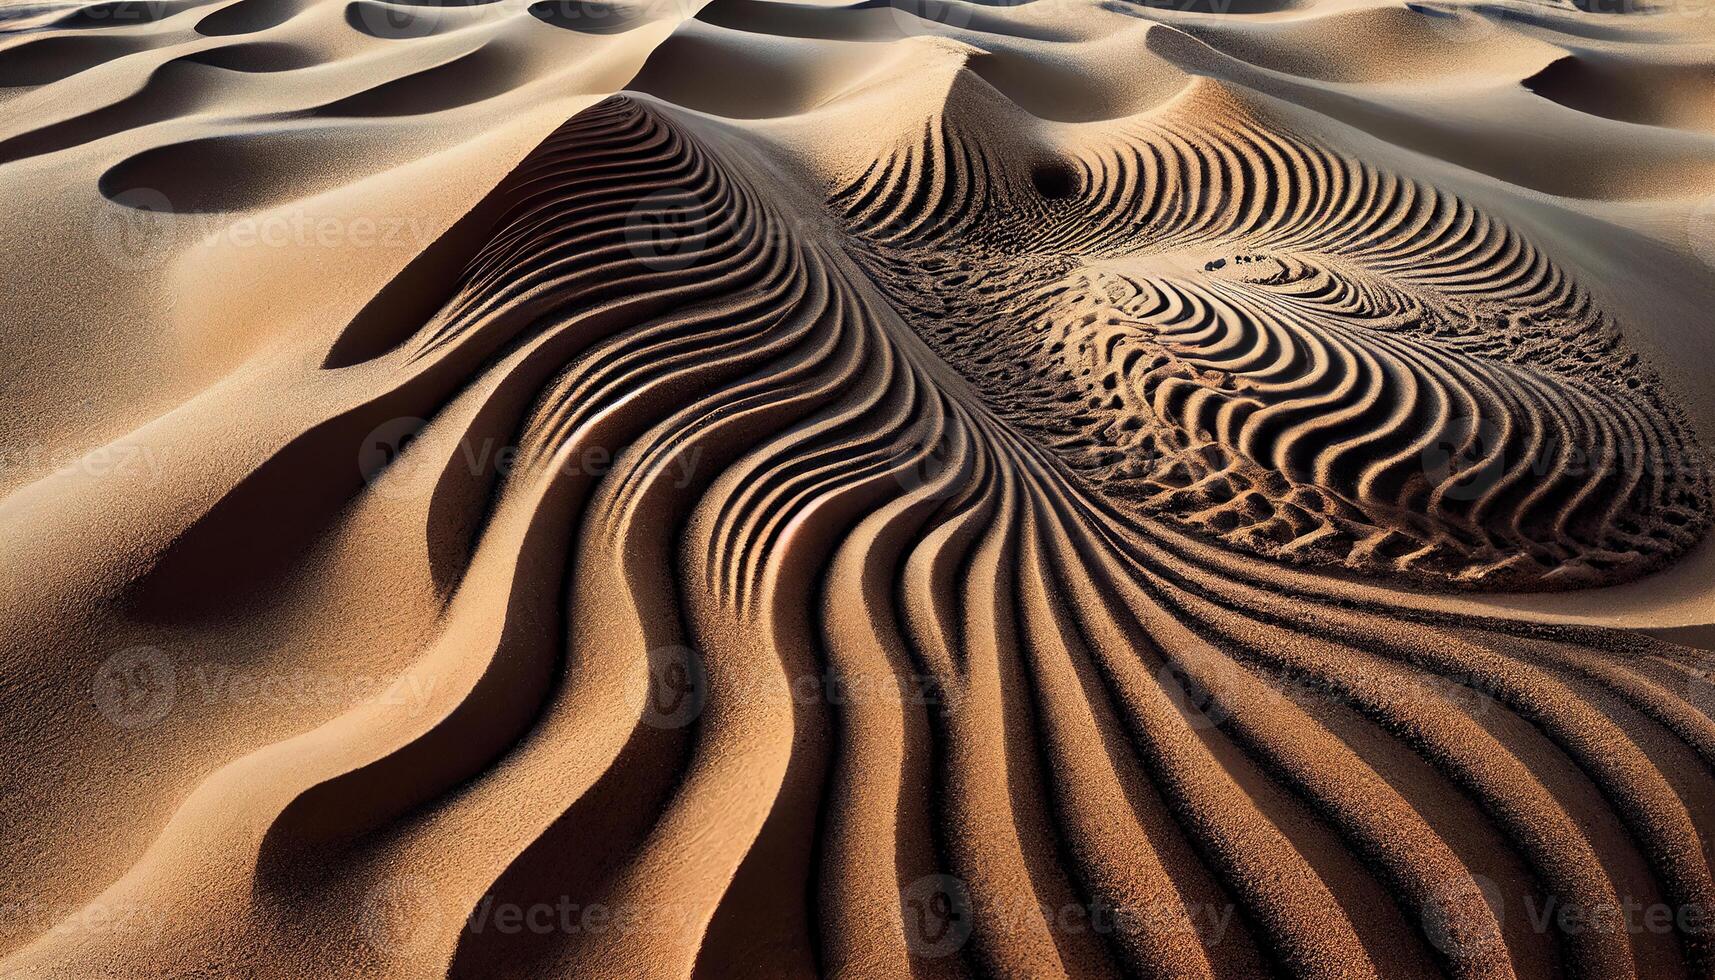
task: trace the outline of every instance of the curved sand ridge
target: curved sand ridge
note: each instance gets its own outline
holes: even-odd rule
[[[961,61],[944,92],[900,108],[866,76],[828,78],[812,109],[871,129],[713,118],[640,93],[601,100],[510,158],[498,183],[326,332],[260,358],[142,432],[192,445],[143,489],[52,477],[0,501],[28,597],[7,593],[6,790],[0,858],[27,917],[2,934],[0,977],[1376,977],[1701,977],[1715,973],[1706,909],[1715,897],[1715,685],[1704,653],[1630,633],[1421,612],[1357,576],[1439,587],[1592,586],[1641,574],[1690,548],[1709,513],[1688,423],[1591,294],[1542,247],[1455,194],[1324,147],[1204,79],[1159,110],[1086,125],[1030,127]],[[248,697],[203,675],[204,667],[338,682],[385,675],[389,696],[352,703]],[[341,111],[442,105],[457,71]],[[518,4],[507,29],[586,37]],[[824,26],[893,11],[797,7],[792,16]],[[914,65],[915,40],[894,70],[933,91],[941,64]],[[122,182],[190,175],[134,156]],[[177,693],[126,681],[177,667]],[[300,190],[241,174],[231,182],[278,195]],[[64,131],[13,149],[51,155]]]
[[[869,267],[933,345],[1104,491],[1249,551],[1283,559],[1464,586],[1546,588],[1615,580],[1653,569],[1696,543],[1708,521],[1709,491],[1701,450],[1611,322],[1581,286],[1519,234],[1453,195],[1337,155],[1205,99],[1062,156],[1010,167],[954,122],[932,123],[922,142],[879,162],[833,197],[866,244]]]
[[[462,268],[422,320],[383,296],[350,327],[329,364],[386,363],[431,425],[372,486],[427,480],[439,505],[485,510],[447,612],[447,637],[412,672],[453,671],[482,621],[502,623],[460,696],[429,718],[366,708],[246,761],[179,812],[144,860],[103,899],[116,904],[179,891],[184,847],[234,869],[242,891],[148,941],[117,947],[75,932],[44,937],[7,963],[30,976],[133,975],[272,961],[277,972],[325,961],[360,975],[593,976],[766,973],[1241,976],[1277,969],[1304,976],[1663,976],[1707,970],[1710,953],[1699,931],[1631,933],[1618,925],[1622,899],[1698,907],[1715,896],[1703,845],[1715,724],[1686,699],[1706,689],[1684,651],[1615,634],[1532,630],[1503,622],[1445,622],[1293,591],[1256,562],[1232,564],[1187,539],[1134,526],[944,372],[838,252],[790,221],[719,151],[644,102],[618,98],[580,115],[551,137],[420,262]],[[556,899],[640,912],[639,930],[501,934],[464,917],[487,901],[530,907]],[[519,463],[487,493],[469,494],[436,431],[444,424],[518,433]],[[1600,930],[1534,933],[1522,912],[1552,896],[1595,918]],[[628,447],[603,481],[561,464],[595,447]],[[478,377],[482,407],[437,420],[433,406]],[[222,813],[270,814],[259,842]],[[1091,926],[1098,909],[1127,910],[1123,928]],[[562,620],[556,567],[571,576]]]

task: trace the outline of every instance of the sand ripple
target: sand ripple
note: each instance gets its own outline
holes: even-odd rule
[[[898,65],[850,57],[814,104],[750,127],[640,92],[598,97],[508,160],[502,178],[323,335],[264,353],[147,428],[200,450],[135,495],[56,476],[0,500],[19,564],[47,584],[7,598],[6,623],[29,643],[6,682],[7,805],[0,828],[15,879],[59,912],[6,933],[3,977],[1266,977],[1642,978],[1715,976],[1707,912],[1715,898],[1715,688],[1702,653],[1636,633],[1460,614],[1426,592],[1606,587],[1662,568],[1695,548],[1712,509],[1693,424],[1593,290],[1540,243],[1467,197],[1337,149],[1218,80],[1186,74],[1122,118],[1051,124],[1025,114],[968,64],[981,53],[952,36],[903,42]],[[459,113],[524,83],[545,44],[596,44],[655,31],[654,10],[538,3],[505,12],[494,42],[441,50],[301,112],[367,163],[383,159],[375,116]],[[339,166],[299,166],[320,132],[289,119],[279,132],[187,135],[103,164],[109,193],[166,188],[212,214],[338,191]],[[266,37],[181,56],[114,107],[0,141],[0,156],[25,165],[163,118],[152,90],[204,108],[225,85],[265,85],[317,50]],[[860,18],[925,17],[931,4],[792,7],[773,71]],[[13,45],[0,77],[40,85],[111,56],[77,39]],[[272,32],[304,4],[245,0],[190,15],[207,37]],[[314,664],[312,696],[210,683],[207,667],[267,672]],[[680,69],[673,90],[731,102],[730,79]],[[733,31],[699,22],[675,50],[728,51]],[[91,929],[88,910],[144,910],[147,929]],[[1580,76],[1565,66],[1537,77],[1563,110]],[[878,76],[902,77],[935,96],[899,104]],[[224,184],[190,169],[212,159],[246,171]],[[722,16],[766,21],[766,4],[744,2]],[[472,4],[453,35],[493,27]],[[112,636],[168,638],[113,655]],[[386,695],[344,698],[372,673]],[[986,71],[1028,87],[1014,63]]]

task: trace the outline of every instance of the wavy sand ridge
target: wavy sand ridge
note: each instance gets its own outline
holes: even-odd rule
[[[439,636],[407,674],[445,682],[431,713],[370,704],[225,767],[187,801],[102,905],[177,903],[196,910],[122,945],[77,929],[44,934],[4,964],[28,977],[191,975],[196,972],[373,976],[982,975],[1648,977],[1707,975],[1712,955],[1700,929],[1626,930],[1625,902],[1698,909],[1715,897],[1707,854],[1715,722],[1694,703],[1709,692],[1688,651],[1629,636],[1414,615],[1290,581],[1268,563],[1237,558],[1111,509],[1105,492],[950,374],[875,292],[823,223],[789,218],[802,201],[724,131],[624,97],[580,114],[550,138],[350,324],[325,368],[384,371],[391,404],[430,421],[364,491],[380,506],[425,491],[437,526],[471,529],[436,545],[449,585]],[[1420,286],[1257,237],[1268,275],[1228,279],[1127,277],[1133,310],[1166,297],[1257,312],[1210,331],[1320,335],[1304,362],[1353,372],[1358,354],[1398,360],[1391,384],[1436,377],[1471,352],[1418,339],[1421,310],[1387,330],[1366,323],[1407,309]],[[481,909],[561,904],[629,914],[627,929],[498,930]],[[519,458],[505,473],[455,466],[460,442],[511,432]],[[171,615],[187,565],[168,554],[136,588],[152,616]],[[1597,927],[1537,931],[1526,912],[1554,899]],[[1471,274],[1564,299],[1564,279]],[[1362,310],[1341,358],[1332,308]],[[1436,197],[1418,213],[1475,221],[1474,213]],[[1313,294],[1342,267],[1351,299]],[[597,450],[615,455],[611,473],[570,464]],[[1544,369],[1521,357],[1490,370]]]
[[[0,147],[0,178],[74,158],[109,212],[158,183],[210,229],[259,209],[400,198],[457,218],[385,263],[354,246],[302,255],[204,248],[140,273],[236,322],[254,270],[280,263],[279,318],[179,402],[132,419],[118,443],[163,450],[142,485],[72,465],[1,496],[0,748],[0,978],[617,977],[1697,978],[1715,976],[1715,676],[1706,653],[1628,632],[1452,614],[1448,589],[1597,587],[1644,575],[1693,549],[1711,510],[1690,421],[1632,346],[1639,333],[1571,269],[1604,244],[1531,235],[1337,127],[1303,126],[1316,99],[1363,119],[1356,94],[1391,58],[1353,58],[1324,89],[1269,44],[1326,34],[1307,4],[1247,3],[1262,19],[1105,5],[1068,17],[1034,4],[966,9],[929,39],[934,5],[721,3],[675,29],[650,5],[419,5],[435,30],[390,37],[366,6],[245,0],[149,8],[177,32],[260,35],[226,47],[130,24],[123,50],[0,56],[0,71],[63,86],[155,51],[112,105],[48,111],[59,89],[12,95],[31,112]],[[1536,36],[1501,45],[1517,97],[1569,115],[1588,93]],[[1143,68],[1104,74],[1101,103],[1035,116],[1089,82],[1079,60]],[[1340,22],[1410,34],[1424,15],[1357,5]],[[547,121],[502,152],[475,135],[536,111]],[[1263,69],[1140,18],[1192,20]],[[233,85],[246,86],[277,130],[223,115]],[[1503,155],[1486,171],[1433,171],[1465,188],[1527,167]],[[115,321],[110,332],[152,352],[146,331]],[[51,310],[55,281],[19,301]],[[1467,82],[1484,52],[1453,59]]]
[[[1121,134],[1090,137],[1070,154],[1007,168],[955,123],[933,126],[922,143],[881,162],[833,196],[855,231],[870,245],[868,265],[934,346],[1106,493],[1257,554],[1465,586],[1545,588],[1612,580],[1651,570],[1695,543],[1707,521],[1709,492],[1695,441],[1589,294],[1519,234],[1452,195],[1339,156],[1204,98]]]

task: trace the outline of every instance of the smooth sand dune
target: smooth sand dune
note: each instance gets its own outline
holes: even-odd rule
[[[1509,3],[924,3],[131,1],[0,10],[0,287],[7,299],[0,458],[0,700],[0,977],[188,977],[1705,977],[1714,975],[1715,693],[1709,439],[1715,436],[1715,179],[1706,92],[1715,36],[1692,14]]]

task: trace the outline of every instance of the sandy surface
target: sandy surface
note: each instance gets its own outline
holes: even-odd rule
[[[1709,448],[1715,442],[1715,29],[1703,5],[1646,10],[1517,2],[955,0],[413,3],[402,0],[0,0],[0,878],[0,977],[1378,977],[1715,977],[1715,553]]]

